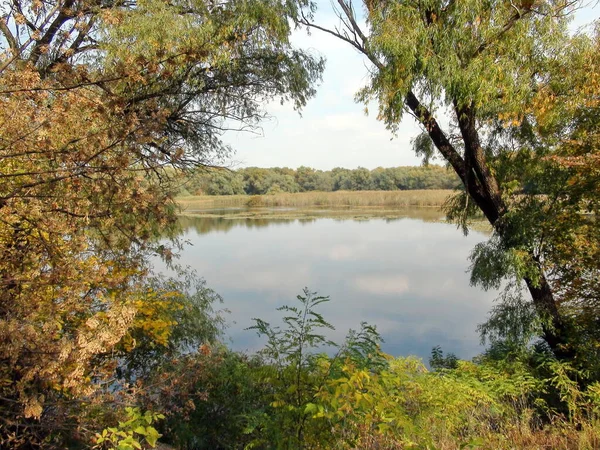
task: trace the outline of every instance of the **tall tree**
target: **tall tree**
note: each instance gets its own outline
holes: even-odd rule
[[[540,131],[534,109],[542,91],[557,75],[551,67],[572,42],[567,29],[568,14],[577,4],[563,0],[513,2],[501,0],[488,2],[443,0],[368,0],[364,3],[367,19],[366,29],[361,26],[351,1],[338,0],[336,12],[341,20],[341,28],[329,29],[314,23],[310,8],[298,7],[296,18],[300,23],[334,35],[367,56],[373,65],[370,84],[358,93],[358,98],[363,101],[378,100],[380,117],[393,132],[406,112],[413,115],[423,127],[423,136],[415,140],[415,150],[427,159],[435,149],[457,173],[468,195],[461,200],[458,216],[464,218],[474,206],[482,212],[494,229],[495,253],[490,256],[500,262],[492,277],[515,275],[524,282],[531,295],[536,312],[543,319],[542,336],[557,357],[571,359],[575,352],[569,344],[569,314],[560,308],[559,288],[549,277],[544,251],[527,231],[527,223],[521,222],[518,182],[501,169],[502,162],[518,165],[528,153],[539,163],[554,152],[558,144],[540,145]],[[450,126],[444,129],[441,119],[447,112],[451,117]],[[479,269],[491,258],[477,258]]]
[[[172,169],[213,163],[230,150],[219,139],[224,129],[254,127],[263,115],[261,102],[277,95],[299,107],[313,94],[312,84],[320,75],[322,62],[292,48],[288,40],[290,29],[281,3],[269,0],[231,1],[214,3],[194,0],[178,1],[14,0],[0,5],[0,159],[0,438],[0,444],[15,447],[46,438],[67,406],[86,400],[114,371],[119,352],[136,344],[133,331],[148,314],[146,303],[171,298],[169,292],[156,292],[147,285],[148,257],[154,251],[168,258],[171,250],[155,244],[156,238],[174,226]],[[141,328],[153,335],[160,346],[171,323],[165,320],[149,321]]]

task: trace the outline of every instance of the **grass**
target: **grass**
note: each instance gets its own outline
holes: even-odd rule
[[[180,197],[176,200],[182,207],[184,211],[190,212],[197,210],[216,208],[239,207],[267,207],[320,208],[350,208],[391,207],[395,208],[406,207],[441,207],[445,201],[454,192],[450,190],[408,190],[406,191],[345,191],[325,192],[283,193],[270,195],[252,196],[245,195],[223,196],[192,196]]]
[[[323,217],[344,220],[368,220],[374,218],[393,220],[403,218],[410,218],[433,222],[444,222],[444,216],[441,207],[449,196],[455,192],[451,190],[408,190],[406,191],[351,191],[288,193],[254,196],[245,195],[223,196],[192,196],[178,197],[177,201],[182,209],[182,216],[198,219],[227,219],[227,221],[270,220],[312,220]],[[473,221],[468,227],[473,230],[488,233],[492,230],[487,221],[482,219]]]
[[[266,208],[258,208],[250,211],[242,210],[231,213],[230,211],[224,212],[218,210],[181,214],[179,223],[183,229],[194,228],[199,234],[203,234],[219,230],[228,230],[234,227],[265,227],[275,223],[286,223],[297,221],[308,223],[323,218],[338,220],[351,220],[358,221],[376,219],[384,220],[389,222],[406,218],[438,223],[444,221],[444,216],[442,212],[434,208],[405,208],[393,210],[373,208],[367,211],[360,209],[322,209],[318,210],[312,209],[277,210]]]

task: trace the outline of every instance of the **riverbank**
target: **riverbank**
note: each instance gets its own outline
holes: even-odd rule
[[[219,196],[186,196],[178,197],[177,201],[184,212],[220,208],[247,207],[282,207],[305,208],[378,208],[384,207],[389,208],[417,207],[440,208],[448,198],[453,194],[453,190],[406,190],[404,191],[346,191],[322,192],[284,193],[255,196],[243,195]]]

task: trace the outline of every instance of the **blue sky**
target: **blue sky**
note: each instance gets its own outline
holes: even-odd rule
[[[309,36],[303,31],[296,31],[293,37],[294,45],[326,57],[326,68],[315,98],[311,99],[300,115],[289,105],[280,105],[277,100],[265,106],[272,118],[262,123],[262,133],[228,132],[223,139],[237,151],[229,163],[234,167],[256,166],[261,167],[285,166],[294,168],[303,165],[325,170],[335,167],[355,168],[361,166],[371,169],[379,166],[388,167],[406,165],[420,165],[420,160],[411,151],[410,140],[419,133],[419,128],[412,117],[406,116],[395,137],[376,118],[376,104],[370,105],[371,113],[367,116],[364,112],[365,106],[354,102],[354,94],[368,79],[368,65],[364,58],[347,44],[327,34],[315,31]],[[576,15],[571,28],[576,29],[600,17],[600,7],[597,1],[588,3]],[[317,22],[329,26],[337,24],[328,1],[321,1],[322,6],[317,13]]]

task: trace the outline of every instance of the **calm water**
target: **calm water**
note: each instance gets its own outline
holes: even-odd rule
[[[476,231],[465,237],[452,225],[430,221],[440,215],[429,210],[422,213],[410,211],[407,218],[362,220],[321,218],[309,220],[208,218],[182,218],[183,238],[190,243],[181,253],[180,264],[193,267],[224,300],[223,307],[229,310],[227,335],[234,349],[252,351],[261,347],[262,342],[253,332],[243,330],[252,324],[251,318],[257,317],[275,324],[280,316],[274,309],[284,304],[292,304],[305,286],[332,299],[319,310],[337,329],[328,336],[340,342],[350,328],[358,328],[361,320],[376,325],[385,340],[383,350],[394,355],[417,355],[427,360],[433,346],[439,345],[463,358],[470,358],[481,351],[475,326],[484,321],[496,294],[469,287],[467,257],[474,245],[487,237]]]

